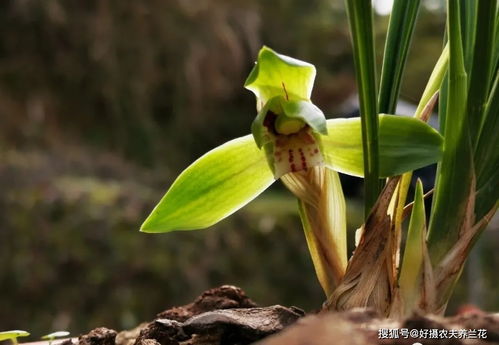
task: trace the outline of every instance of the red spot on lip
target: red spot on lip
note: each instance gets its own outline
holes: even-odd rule
[[[296,172],[296,167],[294,163],[293,163],[290,165],[291,169],[292,172]]]
[[[301,161],[304,162],[305,162],[306,159],[302,149],[299,149],[299,152],[301,157]]]

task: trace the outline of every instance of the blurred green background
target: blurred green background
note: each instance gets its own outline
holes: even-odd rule
[[[0,329],[32,330],[33,338],[54,330],[66,329],[76,335],[102,325],[120,330],[153,318],[161,310],[190,301],[205,289],[227,283],[239,285],[259,304],[297,305],[307,310],[317,309],[325,299],[315,277],[297,215],[295,202],[279,183],[242,210],[208,230],[157,235],[138,233],[138,227],[178,173],[202,153],[232,138],[246,134],[255,115],[255,98],[242,86],[263,43],[278,51],[313,63],[319,69],[312,100],[331,118],[354,111],[355,89],[352,58],[343,1],[321,0],[174,0],[127,1],[113,0],[9,0],[0,3]],[[450,307],[451,312],[467,301],[489,310],[499,310],[497,273],[499,237],[497,222],[483,236],[468,265]],[[401,97],[415,104],[442,46],[444,16],[442,1],[424,1]],[[349,226],[352,231],[361,223],[361,180],[343,178],[348,202]],[[390,1],[380,0],[376,2],[377,51],[381,56],[387,22],[386,6]]]

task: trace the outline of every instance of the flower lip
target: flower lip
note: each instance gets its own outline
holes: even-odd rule
[[[277,178],[290,172],[296,172],[309,169],[314,166],[322,165],[324,161],[318,140],[314,135],[312,130],[309,126],[305,126],[296,133],[285,135],[280,135],[276,136],[275,142],[270,153],[271,157],[270,161],[273,166],[274,176]]]

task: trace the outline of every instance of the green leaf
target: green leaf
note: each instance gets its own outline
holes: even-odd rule
[[[472,145],[476,147],[477,140],[480,128],[484,120],[485,113],[484,111],[487,100],[491,82],[492,59],[494,42],[495,16],[495,12],[497,5],[497,0],[479,0],[473,2],[478,8],[476,13],[470,26],[472,26],[476,32],[476,38],[473,45],[469,47],[473,58],[469,75],[469,84],[466,113]]]
[[[436,92],[440,90],[439,95],[439,102],[441,105],[444,94],[441,90],[446,73],[447,73],[449,57],[449,49],[448,44],[446,44],[439,58],[436,63],[421,97],[417,108],[414,116],[419,119],[422,115],[424,109],[430,100]]]
[[[419,281],[426,248],[425,238],[426,240],[426,221],[422,182],[418,179],[415,192],[414,203],[410,220],[406,242],[399,280],[399,284],[402,297],[405,307],[406,315],[411,313],[416,304],[420,291]]]
[[[326,119],[322,111],[316,106],[311,102],[300,100],[295,101],[283,101],[282,106],[284,114],[291,118],[299,119],[306,123],[315,131],[326,136],[327,132],[327,128]]]
[[[372,21],[372,8],[371,1],[346,0],[347,9],[353,46],[353,51],[357,84],[359,95],[359,100],[362,128],[362,140],[364,159],[363,158],[365,179],[364,183],[365,205],[364,209],[366,218],[376,201],[381,190],[382,183],[379,179],[380,175],[380,171],[378,133],[378,120],[375,51],[373,33],[374,33]]]
[[[0,332],[0,341],[6,340],[9,339],[14,339],[18,337],[23,337],[28,336],[31,334],[29,332],[22,330],[10,330],[8,331],[4,331]]]
[[[494,36],[493,55],[493,60],[492,73],[496,73],[499,67],[499,11],[496,11],[495,28],[494,32]]]
[[[248,203],[266,189],[275,180],[268,166],[264,153],[258,149],[251,134],[228,142],[210,151],[190,165],[175,181],[166,194],[145,221],[141,228],[142,232],[166,232],[174,230],[190,230],[204,228],[212,225],[233,213]]]
[[[437,162],[442,155],[443,140],[440,134],[424,122],[414,118],[390,115],[379,115],[379,145],[380,177],[385,177],[397,175]],[[322,137],[322,151],[327,165],[333,169],[343,173],[355,176],[363,176],[363,164],[361,128],[360,118],[353,118],[349,119],[332,119],[327,121],[329,134]]]
[[[449,50],[448,44],[446,44],[432,72],[421,97],[417,108],[414,115],[415,118],[420,119],[425,118],[428,113],[432,111],[434,105],[433,101],[437,102],[434,98],[442,95],[440,91],[443,83],[443,80],[448,68]],[[399,183],[395,219],[395,232],[396,236],[400,236],[402,230],[403,212],[408,192],[412,177],[412,171],[404,173]]]
[[[447,100],[444,132],[445,140],[444,155],[437,171],[435,190],[428,231],[428,246],[432,264],[437,265],[460,238],[460,230],[464,224],[463,220],[467,215],[470,196],[474,194],[472,190],[474,177],[473,173],[472,150],[466,110],[467,94],[467,77],[462,42],[459,0],[448,0],[448,7],[449,60]]]
[[[478,2],[477,0],[458,0],[459,2],[460,11],[461,36],[463,48],[463,54],[466,72],[470,71],[472,62],[474,58],[473,54],[473,50],[475,46],[478,42],[475,37],[476,33],[476,25]],[[486,2],[490,2],[490,0],[485,0]]]
[[[400,90],[401,81],[405,66],[409,49],[411,42],[420,5],[420,0],[395,0],[393,6],[389,23],[383,60],[383,64],[381,76],[379,96],[379,112],[384,113],[393,113],[395,112]]]
[[[279,54],[265,46],[260,50],[256,64],[247,79],[244,86],[255,94],[258,100],[260,109],[267,101],[276,96],[282,96],[289,100],[310,100],[311,94],[316,73],[315,67],[313,65],[303,61]]]
[[[497,73],[487,106],[486,106],[483,125],[481,129],[474,157],[475,170],[477,175],[477,190],[475,214],[477,219],[481,219],[496,204],[499,197],[499,188],[496,187],[499,185],[499,143],[497,139],[497,133],[499,133],[499,116],[496,115],[499,113],[499,73]]]

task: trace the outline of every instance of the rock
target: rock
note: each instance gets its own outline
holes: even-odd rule
[[[220,334],[220,344],[246,344],[260,339],[264,337],[277,332],[290,325],[303,316],[303,312],[297,308],[288,308],[278,305],[274,306],[261,308],[245,308],[218,310],[207,312],[193,317],[186,321],[182,327],[185,333],[189,335],[196,334],[200,335],[215,334]]]

